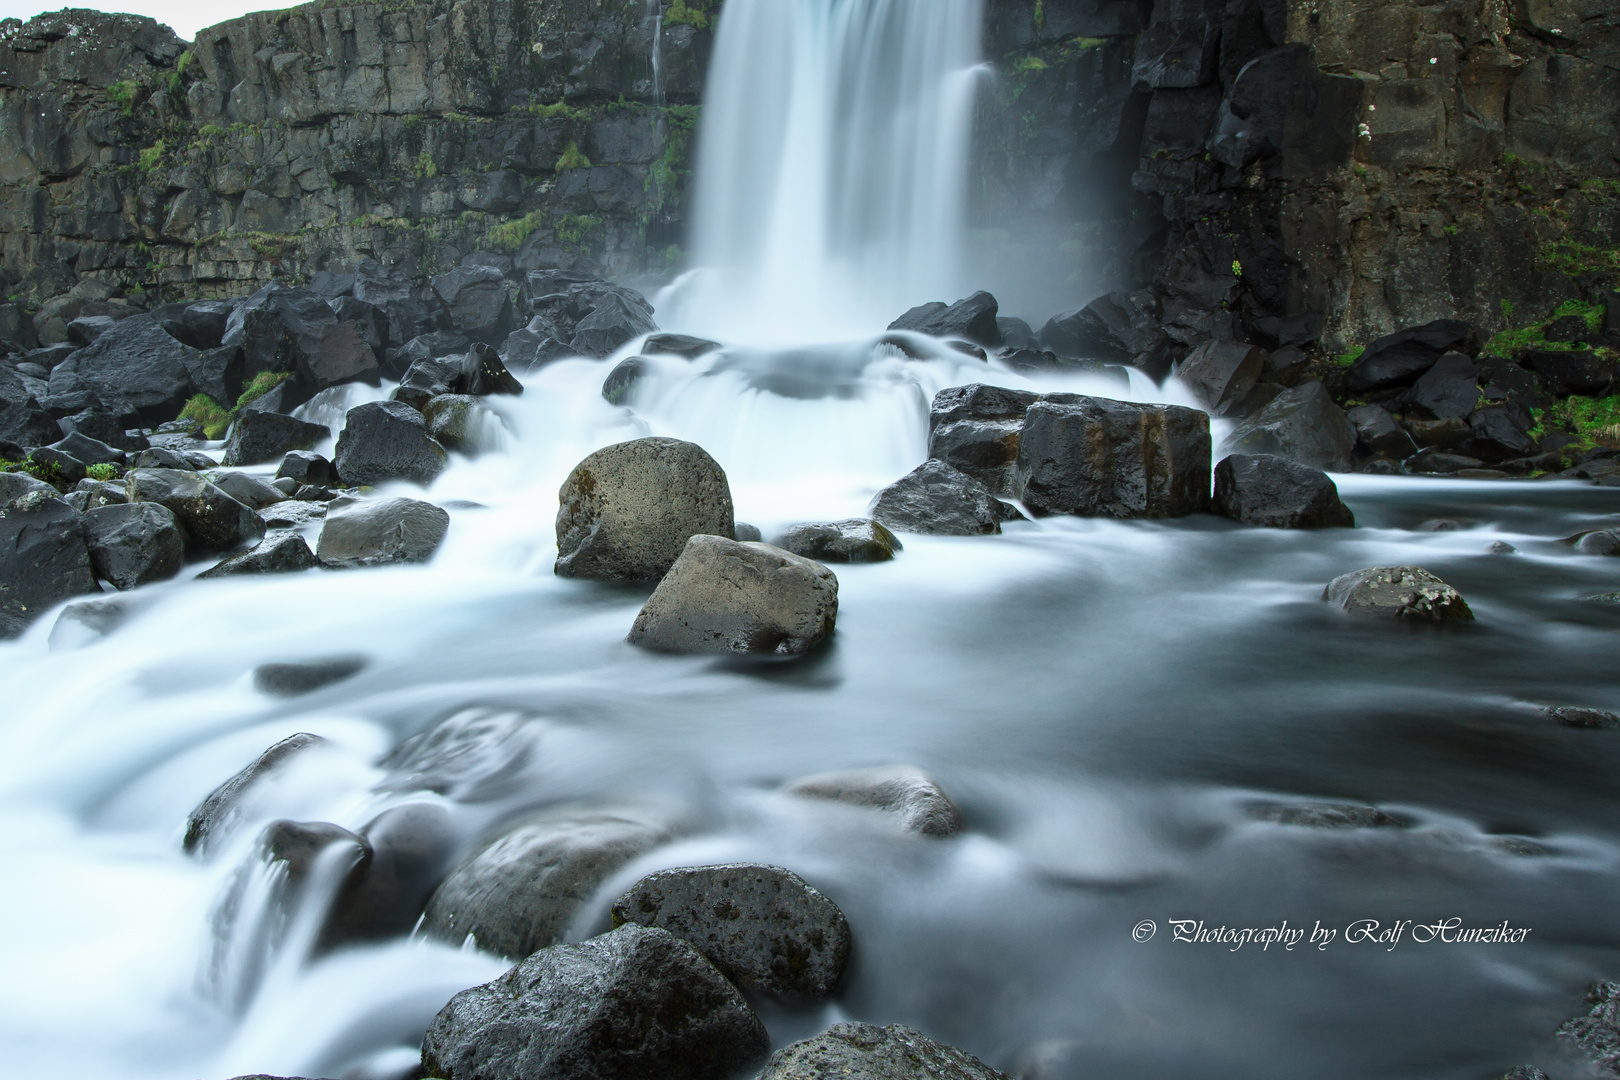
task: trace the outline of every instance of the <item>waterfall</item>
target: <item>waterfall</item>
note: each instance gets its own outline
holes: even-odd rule
[[[983,0],[728,0],[719,23],[697,157],[694,256],[698,268],[674,295],[678,322],[711,333],[760,344],[828,340],[879,330],[910,305],[959,294],[967,166]]]

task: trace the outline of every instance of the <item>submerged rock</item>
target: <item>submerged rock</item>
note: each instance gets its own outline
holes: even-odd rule
[[[413,563],[429,561],[441,545],[448,530],[449,514],[438,506],[418,500],[395,498],[361,502],[327,513],[315,553],[324,565],[344,567],[369,566],[391,563]]]
[[[866,518],[854,518],[833,522],[804,523],[795,525],[771,541],[773,546],[811,560],[822,562],[866,563],[892,560],[903,547],[897,537],[879,522]]]
[[[1404,827],[1407,822],[1373,806],[1339,803],[1258,803],[1245,808],[1246,815],[1254,820],[1301,827],[1328,829],[1350,829]]]
[[[1018,515],[998,501],[983,484],[957,469],[941,461],[930,459],[904,477],[880,491],[869,506],[868,513],[874,519],[893,531],[943,535],[980,535],[1000,533],[1000,522]]]
[[[1598,1075],[1616,1075],[1620,1064],[1620,984],[1610,981],[1603,981],[1590,986],[1586,996],[1588,1010],[1585,1015],[1566,1020],[1554,1033],[1557,1038],[1579,1053]]]
[[[1336,486],[1325,472],[1272,455],[1232,455],[1222,460],[1215,468],[1213,512],[1247,524],[1276,528],[1354,527],[1354,514],[1340,500]]]
[[[1546,715],[1564,726],[1588,729],[1620,729],[1620,716],[1605,710],[1576,706],[1559,706],[1545,708]]]
[[[83,517],[85,539],[96,576],[121,591],[175,576],[182,564],[185,551],[185,534],[175,514],[164,506],[149,502],[111,505],[88,510]]]
[[[862,1023],[838,1022],[815,1037],[785,1046],[774,1053],[756,1080],[829,1080],[848,1077],[852,1080],[1012,1080],[965,1052],[931,1039],[916,1030],[896,1024],[885,1027]]]
[[[307,733],[298,733],[272,745],[250,764],[218,787],[201,801],[188,817],[182,847],[186,853],[201,855],[228,830],[240,810],[241,800],[250,788],[297,754],[327,741],[319,736]]]
[[[291,697],[305,694],[348,678],[362,670],[369,663],[364,656],[341,656],[305,662],[265,663],[254,669],[253,682],[256,690],[273,697]]]
[[[1323,597],[1351,613],[1427,621],[1466,621],[1475,619],[1471,610],[1457,591],[1424,569],[1411,566],[1367,568],[1335,578],[1324,590]]]
[[[826,998],[835,991],[849,960],[851,941],[847,920],[836,904],[792,872],[779,867],[757,864],[728,864],[663,870],[642,878],[612,904],[614,925],[633,923],[667,930],[696,948],[737,985],[802,998]]]
[[[1164,518],[1204,511],[1208,509],[1211,446],[1207,413],[1177,406],[1145,405],[1077,395],[1049,395],[1028,408],[1020,439],[1018,469],[1025,506],[1037,514],[1073,514],[1128,518]]]
[[[888,765],[813,775],[791,783],[784,790],[790,795],[834,801],[877,809],[894,815],[906,830],[929,836],[942,837],[953,835],[961,829],[960,812],[936,781],[924,771],[914,766]]]
[[[359,831],[370,855],[351,870],[332,902],[314,947],[317,954],[348,944],[379,941],[408,934],[415,925],[431,895],[447,871],[457,849],[457,835],[447,810],[435,804],[410,803],[384,811]]]

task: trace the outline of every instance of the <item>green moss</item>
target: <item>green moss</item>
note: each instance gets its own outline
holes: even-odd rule
[[[588,168],[592,167],[589,160],[578,148],[575,142],[570,140],[555,165],[555,171],[560,172],[578,168]]]
[[[684,0],[674,0],[664,14],[663,18],[665,25],[683,24],[690,25],[698,29],[704,29],[710,26],[710,16],[702,7],[702,0],[694,0],[689,4]]]
[[[497,249],[510,252],[516,251],[533,232],[543,224],[544,216],[542,211],[536,210],[516,220],[491,228],[487,234],[487,241]]]
[[[118,479],[121,471],[119,467],[111,463],[96,463],[88,466],[86,470],[87,477],[93,480],[104,482],[110,482]]]
[[[1013,65],[1013,70],[1021,72],[1039,71],[1048,69],[1048,64],[1038,57],[1028,56],[1019,59]]]
[[[138,171],[144,174],[153,171],[158,165],[167,151],[166,143],[160,139],[152,145],[141,150],[137,162]]]
[[[272,390],[291,377],[292,372],[262,372],[253,378],[238,398],[231,415],[234,416],[250,403]]]
[[[590,114],[588,109],[569,105],[564,103],[544,104],[535,103],[523,106],[518,106],[511,110],[515,113],[530,115],[540,119],[561,119],[573,121],[588,119]]]
[[[419,154],[412,170],[413,175],[418,180],[434,178],[438,175],[438,168],[437,164],[427,150],[423,149]]]
[[[1044,7],[1044,0],[1036,0],[1033,17],[1035,27],[1039,30],[1044,29],[1044,20],[1045,16]]]
[[[193,421],[200,425],[209,439],[219,439],[223,436],[231,421],[233,415],[207,394],[198,394],[189,399],[179,414],[179,418]]]
[[[1580,277],[1591,273],[1610,272],[1620,272],[1620,248],[1602,248],[1566,239],[1544,245],[1540,252],[1542,260],[1569,277]]]
[[[1101,47],[1107,43],[1107,39],[1095,37],[1080,37],[1073,40],[1070,44],[1077,49],[1081,51],[1089,50]]]
[[[1487,353],[1511,358],[1527,348],[1558,350],[1581,348],[1576,343],[1547,341],[1544,335],[1545,326],[1552,320],[1571,315],[1580,315],[1592,331],[1601,330],[1603,315],[1603,305],[1571,300],[1562,304],[1548,320],[1543,320],[1528,326],[1506,329],[1494,335],[1484,348]],[[1502,305],[1503,317],[1511,323],[1514,317],[1514,308],[1510,301],[1503,300]]]
[[[106,91],[106,96],[111,103],[119,107],[126,117],[132,117],[136,98],[139,91],[139,86],[136,82],[129,80],[124,80],[109,85]]]
[[[1335,361],[1338,365],[1346,367],[1350,366],[1356,362],[1365,350],[1365,346],[1359,346],[1350,350],[1335,357]]]
[[[555,221],[555,231],[559,240],[565,243],[578,245],[586,242],[602,224],[602,219],[595,215],[563,215]]]

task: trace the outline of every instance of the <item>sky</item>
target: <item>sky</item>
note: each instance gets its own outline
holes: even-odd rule
[[[122,12],[150,16],[171,27],[183,38],[191,40],[200,29],[252,11],[291,6],[301,0],[72,0],[51,4],[41,4],[27,0],[0,0],[0,18],[19,18],[25,20],[43,12],[60,10],[65,7],[88,8],[112,12]]]

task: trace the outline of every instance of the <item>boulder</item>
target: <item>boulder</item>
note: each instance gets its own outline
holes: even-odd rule
[[[45,449],[70,457],[86,466],[102,464],[124,465],[127,456],[123,450],[78,431],[74,431]]]
[[[1453,474],[1466,469],[1476,469],[1483,466],[1483,460],[1464,455],[1441,452],[1433,448],[1426,448],[1404,461],[1403,466],[1408,473],[1446,475]]]
[[[1620,556],[1620,530],[1611,529],[1591,531],[1580,535],[1573,545],[1576,551],[1584,554],[1614,557]]]
[[[182,312],[179,320],[189,338],[188,344],[202,350],[208,350],[220,347],[234,306],[233,302],[214,300],[201,300],[187,305]]]
[[[833,632],[837,611],[838,581],[830,570],[818,563],[762,543],[735,541],[718,535],[694,535],[641,609],[626,640],[661,653],[758,653],[796,656],[808,652]]]
[[[513,823],[462,859],[433,894],[423,917],[422,933],[458,946],[471,936],[481,950],[516,959],[563,940],[576,916],[601,885],[628,862],[669,838],[668,826],[636,807],[574,805],[548,809]]]
[[[98,338],[104,332],[115,326],[119,320],[110,316],[81,316],[70,321],[67,325],[67,335],[70,342],[81,345],[89,344]]]
[[[1017,495],[1017,459],[1020,433],[1027,408],[1041,397],[1036,393],[978,384],[943,389],[934,396],[930,412],[929,457],[943,461],[985,485],[993,494],[1011,498]]]
[[[1550,393],[1559,397],[1574,395],[1600,395],[1609,391],[1615,372],[1615,363],[1597,350],[1548,350],[1530,350],[1520,356],[1518,361],[1538,374]]]
[[[963,472],[941,461],[930,459],[876,495],[867,510],[871,518],[893,531],[943,535],[981,535],[1000,533],[1002,522],[1017,514],[994,497],[986,486]]]
[[[740,993],[696,949],[666,931],[631,924],[579,944],[559,945],[534,954],[498,980],[458,993],[433,1020],[423,1039],[422,1074],[453,1080],[725,1080],[757,1065],[769,1051],[769,1036]]]
[[[48,498],[58,498],[60,493],[51,485],[24,472],[0,472],[0,507],[30,492],[41,492]]]
[[[1254,388],[1265,367],[1266,353],[1250,343],[1231,340],[1212,339],[1192,351],[1176,368],[1175,375],[1196,397],[1216,415],[1228,415]]]
[[[864,563],[892,560],[903,547],[893,533],[877,521],[865,517],[829,522],[805,523],[795,525],[771,541],[772,545],[796,555],[819,562]]]
[[[390,344],[388,316],[380,307],[347,295],[329,299],[328,303],[340,323],[352,324],[359,337],[371,350],[374,355],[381,363]]]
[[[988,347],[998,347],[1003,343],[997,321],[998,303],[990,293],[979,291],[966,298],[948,306],[942,302],[933,302],[912,308],[889,325],[888,330],[904,330],[944,338],[959,338]]]
[[[328,387],[355,380],[377,383],[381,374],[377,358],[353,323],[341,323],[324,299],[307,288],[291,288],[279,282],[272,282],[232,309],[221,344],[242,346],[245,380],[266,372],[295,372],[304,397]]]
[[[243,354],[239,346],[222,346],[191,354],[184,359],[193,392],[206,395],[223,408],[229,409],[240,397],[245,387]]]
[[[1428,621],[1466,621],[1474,618],[1470,608],[1456,590],[1422,568],[1409,566],[1367,568],[1335,578],[1324,590],[1323,598],[1353,614]]]
[[[956,834],[962,828],[959,811],[937,782],[926,772],[913,766],[889,765],[812,775],[791,783],[783,790],[792,795],[833,801],[877,809],[895,816],[904,829],[927,836],[944,837]]]
[[[81,515],[44,485],[11,496],[0,508],[0,639],[19,635],[42,611],[69,597],[97,591],[91,559],[85,543]],[[7,483],[0,491],[16,490],[20,485]]]
[[[301,696],[349,678],[364,669],[368,661],[364,656],[347,655],[308,661],[263,663],[253,670],[253,683],[256,690],[269,696],[283,698]]]
[[[555,571],[559,576],[624,581],[652,581],[661,578],[681,555],[692,535],[706,534],[731,539],[734,534],[734,514],[729,485],[721,467],[698,445],[659,436],[612,445],[592,454],[574,468],[560,490],[560,506],[556,522],[558,554]]]
[[[478,341],[467,353],[462,364],[462,383],[467,394],[478,396],[498,394],[522,395],[524,387],[508,370],[495,350],[487,344]]]
[[[1471,433],[1469,423],[1456,418],[1425,420],[1411,416],[1403,424],[1419,447],[1443,450],[1455,449],[1465,442]]]
[[[455,392],[464,385],[463,374],[455,363],[432,358],[422,358],[411,363],[393,394],[394,399],[419,409],[434,397]]]
[[[99,481],[87,478],[78,482],[67,498],[82,512],[86,510],[103,506],[128,504],[128,494],[125,485],[121,482]],[[73,501],[73,496],[83,496],[83,506]],[[6,501],[1,495],[0,502]]]
[[[86,464],[72,455],[52,447],[38,447],[29,452],[27,460],[54,483],[62,485],[65,490],[87,477]]]
[[[836,1077],[857,1080],[1012,1080],[963,1051],[931,1039],[916,1030],[896,1024],[882,1027],[864,1023],[838,1022],[812,1038],[788,1045],[775,1052],[755,1080],[829,1080]]]
[[[1378,405],[1362,405],[1348,411],[1347,417],[1355,430],[1358,444],[1370,453],[1399,460],[1416,453],[1417,447],[1412,438],[1386,409]]]
[[[337,440],[334,461],[337,472],[344,483],[355,485],[374,485],[393,480],[405,480],[425,486],[433,481],[448,463],[444,448],[429,436],[425,419],[416,409],[396,400],[363,404],[349,410],[345,417],[345,425]]]
[[[1354,514],[1340,501],[1336,485],[1324,472],[1274,455],[1231,455],[1215,466],[1212,510],[1217,514],[1248,524],[1274,528],[1354,527]]]
[[[230,828],[240,813],[242,799],[251,788],[296,754],[326,741],[321,736],[305,733],[298,733],[280,741],[266,750],[251,763],[211,792],[188,816],[182,847],[187,854],[205,855],[209,845],[218,841]]]
[[[127,452],[136,452],[147,448],[148,442],[137,434],[133,437],[127,433],[120,422],[104,409],[87,409],[76,414],[62,418],[57,422],[64,437],[78,434]]]
[[[1437,418],[1465,419],[1477,408],[1481,395],[1477,383],[1478,371],[1472,359],[1461,353],[1449,353],[1444,355],[1416,381],[1406,399],[1411,404],[1422,407]]]
[[[514,314],[504,275],[495,268],[484,266],[462,266],[431,279],[432,286],[456,327],[470,338],[483,343],[493,344],[504,340],[514,329]]]
[[[508,366],[520,370],[529,371],[557,360],[574,356],[574,351],[561,336],[558,328],[545,316],[535,316],[524,328],[514,331],[500,347],[500,355]]]
[[[197,472],[163,468],[136,468],[124,477],[130,503],[151,502],[166,506],[179,519],[191,548],[203,550],[228,550],[259,539],[264,535],[264,524],[251,508],[234,499]]]
[[[135,456],[132,464],[134,468],[149,468],[172,469],[186,471],[198,471],[215,467],[216,463],[204,455],[190,451],[177,450],[162,446],[154,446],[140,452]]]
[[[217,474],[214,479],[214,484],[233,498],[256,511],[285,500],[286,496],[281,491],[270,484],[248,473],[231,471]]]
[[[13,369],[0,362],[0,439],[24,447],[44,445],[56,442],[64,434],[57,422],[25,385]]]
[[[226,466],[235,467],[271,461],[293,450],[305,450],[330,436],[330,431],[324,425],[306,422],[281,413],[250,411],[241,413],[231,427],[226,443],[223,462]]]
[[[644,303],[638,306],[616,293],[602,298],[591,312],[579,321],[569,344],[575,354],[595,358],[606,358],[636,337],[653,332],[658,329]]]
[[[370,854],[350,871],[331,904],[313,949],[317,955],[345,945],[381,941],[409,934],[452,863],[459,842],[449,814],[442,806],[411,802],[385,811],[359,831]]]
[[[1488,405],[1476,409],[1469,418],[1470,437],[1461,444],[1470,454],[1487,461],[1498,462],[1531,457],[1539,451],[1539,443],[1528,433],[1535,425],[1534,418],[1525,407],[1515,401],[1504,404]]]
[[[1605,710],[1575,706],[1548,707],[1544,711],[1548,717],[1565,726],[1584,729],[1605,730],[1620,729],[1620,716]]]
[[[762,990],[792,998],[826,999],[835,992],[849,961],[851,940],[848,922],[835,903],[787,869],[761,864],[727,864],[662,870],[641,879],[615,901],[610,911],[615,926],[632,923],[666,930],[696,948],[732,982],[745,989]]]
[[[1479,332],[1466,323],[1455,320],[1437,320],[1425,325],[1402,330],[1375,340],[1367,346],[1352,365],[1347,377],[1347,385],[1352,392],[1361,393],[1409,384],[1435,364],[1444,353],[1455,351],[1471,356],[1477,355],[1481,344]]]
[[[1587,1011],[1582,1015],[1567,1020],[1556,1029],[1555,1037],[1583,1059],[1584,1075],[1613,1076],[1620,1051],[1620,984],[1610,981],[1601,981],[1589,987],[1586,996]]]
[[[1222,448],[1225,453],[1272,454],[1318,468],[1344,472],[1351,467],[1356,430],[1321,383],[1313,381],[1282,392],[1257,414],[1242,421],[1225,440]]]
[[[328,512],[319,538],[316,555],[327,566],[351,567],[429,561],[447,534],[449,514],[431,503],[403,498],[393,499],[365,501]]]
[[[302,536],[295,534],[284,534],[265,539],[252,549],[226,559],[198,575],[199,579],[219,578],[244,574],[259,574],[297,572],[317,567],[321,564]]]
[[[99,401],[121,421],[141,426],[153,426],[177,417],[192,391],[187,361],[195,359],[195,352],[169,335],[148,316],[138,315],[121,321],[50,371],[50,398],[62,402],[63,412],[76,412]]]
[[[289,478],[301,485],[330,486],[336,482],[336,475],[331,462],[321,455],[305,450],[293,450],[287,452],[276,473],[276,479]]]
[[[1208,510],[1211,447],[1208,414],[1179,406],[1137,404],[1076,395],[1048,395],[1028,409],[1020,437],[1018,472],[1025,505],[1038,515],[1061,513],[1129,518],[1173,517]]]
[[[652,368],[644,356],[634,356],[621,361],[612,369],[604,380],[601,389],[602,398],[613,405],[627,405],[631,401],[635,388]]]
[[[96,577],[120,590],[127,590],[155,581],[168,579],[178,572],[184,559],[186,538],[178,519],[167,507],[151,502],[104,506],[86,511],[83,518],[85,541]]]
[[[677,333],[660,333],[651,335],[644,343],[641,351],[648,355],[670,355],[692,360],[718,350],[722,347],[719,343],[705,339]]]
[[[1156,302],[1150,293],[1131,293],[1117,292],[1100,297],[1077,309],[1054,316],[1043,326],[1039,338],[1039,346],[1062,356],[1104,360],[1125,364],[1158,346],[1165,336],[1160,326]]]

